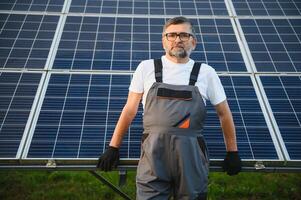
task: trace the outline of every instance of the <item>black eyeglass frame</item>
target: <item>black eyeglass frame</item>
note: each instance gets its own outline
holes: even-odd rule
[[[195,38],[193,37],[195,37],[193,34],[185,32],[181,32],[179,33],[175,32],[171,32],[169,33],[165,33],[164,36],[165,36],[167,40],[172,42],[176,40],[178,36],[180,40],[184,42],[188,41],[190,38],[191,37]],[[170,34],[176,34],[176,37],[172,40],[168,39],[168,35]],[[186,38],[188,39],[184,39],[184,41],[182,37],[183,37],[185,38],[185,36],[183,36],[184,33],[186,36],[186,33],[189,37]],[[182,36],[181,35],[182,33]]]

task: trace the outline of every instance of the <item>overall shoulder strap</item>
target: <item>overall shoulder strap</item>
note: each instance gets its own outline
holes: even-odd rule
[[[163,69],[161,58],[159,59],[154,59],[155,75],[156,82],[162,82],[162,67]]]
[[[189,85],[195,85],[196,82],[198,77],[199,71],[201,67],[201,63],[195,62],[192,70],[190,76]]]

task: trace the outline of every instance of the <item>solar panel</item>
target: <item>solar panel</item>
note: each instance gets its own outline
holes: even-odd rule
[[[237,15],[241,15],[262,16],[300,16],[301,12],[301,4],[299,0],[275,0],[271,1],[253,0],[252,1],[246,0],[231,0],[234,6]]]
[[[66,158],[83,159],[97,159],[99,155],[103,152],[108,145],[123,106],[126,100],[131,75],[103,74],[82,74],[52,73],[49,79],[49,82],[39,114],[37,117],[37,122],[31,133],[31,141],[28,145],[28,150],[27,159],[62,159]],[[244,159],[254,160],[256,159],[279,160],[283,155],[278,155],[279,151],[270,134],[270,131],[263,114],[251,80],[249,76],[223,76],[222,79],[236,123],[237,130],[238,144],[241,154]],[[207,124],[205,128],[205,137],[208,143],[211,159],[223,159],[225,152],[222,134],[220,130],[218,119],[212,106],[209,107]],[[140,153],[140,140],[142,133],[142,108],[140,107],[138,114],[122,144],[121,153],[122,159],[129,160],[135,160],[139,159]]]
[[[128,86],[130,82],[130,75],[78,74],[51,74],[48,86],[35,128],[27,158],[97,158],[103,150],[107,147],[120,114],[127,97],[128,90]],[[139,154],[141,131],[142,127],[141,116],[141,107],[138,116],[131,126],[129,133],[125,138],[121,151],[122,158],[138,158]]]
[[[64,2],[64,0],[22,0],[24,1],[18,0],[1,0],[0,5],[0,10],[19,11],[39,11],[56,12],[60,12],[62,9]]]
[[[69,12],[82,13],[89,13],[112,14],[122,14],[157,15],[220,15],[228,15],[228,13],[224,0],[204,0],[198,1],[176,0],[166,0],[164,1],[156,0],[149,1],[139,0],[79,0],[73,0],[71,4]]]
[[[0,159],[7,158],[12,158],[10,159],[18,158],[22,149],[22,142],[23,144],[26,137],[26,132],[29,127],[30,123],[30,117],[33,113],[32,107],[34,107],[34,103],[41,78],[42,74],[40,73],[30,73],[8,72],[0,72]]]
[[[159,58],[163,54],[162,43],[162,26],[166,19],[157,18],[97,17],[89,17],[69,16],[66,21],[52,69],[59,69],[86,70],[119,70],[134,71],[141,60],[153,58]],[[196,27],[197,37],[199,41],[199,45],[192,55],[192,58],[197,61],[209,63],[218,71],[246,72],[247,71],[242,54],[231,23],[230,19],[192,19]]]
[[[43,69],[45,65],[56,29],[59,17],[57,16],[34,15],[0,14],[0,68],[11,69],[22,69],[26,68],[37,69]]]
[[[301,160],[301,101],[301,76],[267,76],[261,75],[259,77],[261,81],[271,109],[272,111],[271,113],[277,125],[277,129],[280,134],[285,144],[286,149],[291,160]]]
[[[221,80],[224,87],[233,116],[235,124],[236,130],[238,147],[241,157],[246,160],[262,159],[269,160],[277,160],[283,156],[277,154],[278,147],[271,135],[272,132],[264,115],[258,98],[256,94],[256,90],[253,85],[252,79],[248,76],[220,76]],[[223,159],[226,150],[225,148],[223,139],[215,109],[209,104],[207,104],[208,115],[204,132],[204,135],[207,141],[209,150],[210,158],[213,159]]]
[[[258,72],[301,72],[301,19],[239,19],[240,23],[250,50],[251,54]]]

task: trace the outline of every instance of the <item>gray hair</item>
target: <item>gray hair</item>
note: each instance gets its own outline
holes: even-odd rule
[[[163,32],[164,34],[168,26],[169,27],[170,25],[185,24],[183,23],[189,24],[191,28],[191,32],[195,38],[195,30],[192,23],[188,18],[181,16],[177,17],[175,17],[168,20],[163,27]]]

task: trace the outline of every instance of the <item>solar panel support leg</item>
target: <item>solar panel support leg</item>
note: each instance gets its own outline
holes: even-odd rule
[[[127,200],[132,200],[129,196],[122,191],[121,190],[119,187],[117,187],[113,184],[107,180],[102,176],[96,172],[94,171],[89,171],[91,174],[103,183],[109,187],[117,193],[122,197]]]
[[[119,187],[124,186],[126,184],[127,176],[127,171],[125,170],[120,170],[119,173]]]

